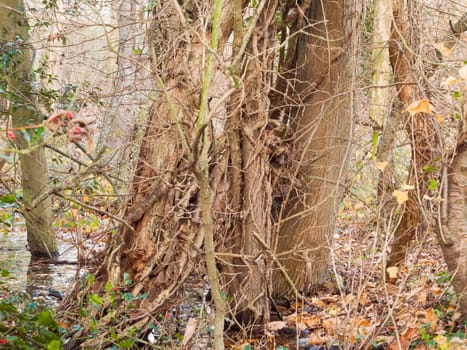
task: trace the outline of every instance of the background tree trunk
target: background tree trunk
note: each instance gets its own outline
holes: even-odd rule
[[[290,191],[288,200],[279,219],[280,229],[277,245],[275,252],[281,254],[279,259],[298,291],[308,292],[326,280],[332,237],[338,205],[342,196],[352,135],[353,100],[352,95],[352,76],[354,67],[351,63],[353,54],[352,29],[350,12],[355,10],[351,3],[342,1],[313,1],[307,13],[307,18],[312,27],[304,29],[308,33],[300,35],[296,52],[296,100],[300,102],[292,121],[298,153],[295,158],[298,163],[298,183],[292,184],[298,188],[297,192]],[[274,294],[278,296],[284,295],[291,291],[291,287],[281,272],[275,271],[273,280]]]
[[[428,202],[425,195],[430,196],[436,195],[430,189],[430,181],[438,182],[440,174],[441,162],[443,149],[441,142],[439,124],[433,113],[419,113],[411,114],[406,111],[407,107],[423,93],[416,91],[416,80],[412,68],[415,62],[413,53],[416,49],[417,41],[415,37],[416,30],[411,23],[415,17],[410,14],[411,9],[400,0],[393,0],[393,14],[394,18],[391,44],[390,49],[390,59],[394,74],[394,79],[398,86],[398,96],[400,112],[407,117],[405,126],[411,145],[411,161],[408,184],[413,185],[414,189],[409,191],[408,200],[404,205],[404,210],[400,221],[395,231],[390,255],[387,263],[387,267],[400,265],[404,259],[412,241],[416,235],[421,235],[432,223],[433,215],[432,204]]]
[[[42,124],[42,115],[35,107],[31,84],[32,80],[33,49],[28,42],[28,26],[26,22],[24,1],[19,0],[2,0],[0,4],[0,17],[2,21],[0,28],[2,41],[6,40],[19,50],[13,57],[6,70],[8,90],[10,97],[9,113],[12,119],[12,125],[15,131],[16,144],[18,148],[21,168],[21,178],[23,194],[23,213],[26,223],[29,248],[33,257],[54,257],[58,255],[58,251],[52,227],[51,199],[48,197],[36,204],[34,200],[42,192],[47,190],[48,182],[48,172],[44,147],[39,146],[42,139],[35,134],[39,131],[33,127]]]
[[[445,212],[446,204],[441,205],[441,221],[438,235],[438,239],[446,262],[448,266],[449,271],[452,275],[452,284],[458,296],[459,300],[460,311],[465,319],[467,319],[467,91],[464,86],[464,99],[462,107],[462,114],[457,142],[457,146],[453,153],[453,158],[447,173],[447,198],[447,212]]]
[[[138,144],[133,142],[138,132],[138,121],[141,117],[143,104],[147,104],[149,96],[149,88],[151,84],[148,54],[145,43],[146,25],[147,21],[144,17],[144,9],[145,2],[141,0],[135,1],[121,1],[117,11],[117,15],[119,28],[118,32],[119,36],[117,51],[117,70],[115,74],[112,97],[109,108],[105,115],[98,141],[98,150],[104,149],[103,162],[111,166],[113,172],[120,176],[126,173],[131,173],[134,163],[130,161],[131,155],[135,156],[138,150]]]

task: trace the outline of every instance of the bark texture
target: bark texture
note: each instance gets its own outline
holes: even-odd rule
[[[452,275],[452,283],[459,299],[459,306],[464,320],[467,319],[467,97],[467,90],[464,90],[464,98],[456,149],[454,150],[452,160],[447,172],[447,192],[444,197],[447,197],[447,212],[445,204],[441,207],[441,220],[438,235],[438,239],[442,249],[445,260]]]
[[[20,0],[5,0],[0,3],[0,17],[3,22],[0,26],[1,36],[0,43],[4,44],[9,43],[11,47],[17,47],[17,53],[11,57],[12,61],[6,68],[8,91],[10,96],[9,113],[12,119],[12,125],[15,132],[16,145],[18,149],[21,171],[21,179],[23,194],[23,214],[25,218],[27,230],[27,238],[30,251],[33,257],[54,257],[58,255],[58,251],[52,227],[51,197],[47,197],[35,204],[35,198],[48,189],[48,171],[44,147],[38,146],[42,139],[35,137],[34,125],[40,126],[42,122],[42,116],[36,109],[34,105],[34,95],[32,89],[32,80],[33,48],[28,42],[28,28],[24,11],[24,2]]]
[[[219,187],[226,167],[225,145],[219,140],[213,140],[213,130],[210,124],[212,116],[210,112],[203,117],[209,122],[200,126],[198,117],[207,48],[204,44],[210,33],[201,23],[202,15],[197,21],[194,13],[188,12],[174,0],[160,1],[153,7],[153,19],[148,35],[152,60],[152,77],[158,94],[151,108],[146,124],[137,164],[129,189],[130,194],[122,215],[127,222],[116,234],[111,237],[105,260],[97,272],[96,282],[91,288],[93,292],[101,292],[107,283],[129,292],[134,296],[145,295],[131,313],[131,321],[123,320],[121,327],[127,327],[129,323],[143,329],[153,316],[170,309],[172,304],[177,302],[177,294],[186,279],[196,271],[203,273],[203,248],[208,249],[211,257],[215,247],[203,245],[206,233],[217,233],[218,223],[207,216],[212,207],[219,208],[218,204],[210,202],[222,191]],[[219,51],[224,45],[232,27],[230,4],[225,4],[221,13],[222,26],[219,38]],[[222,97],[223,90],[213,88],[214,99]],[[214,70],[213,87],[218,73],[218,61],[214,60]],[[94,346],[102,340],[86,341],[85,346]],[[128,312],[122,308],[116,311],[116,316]],[[131,281],[131,285],[125,286],[124,279]],[[99,322],[106,323],[109,319],[102,318]],[[82,335],[90,330],[83,329]]]
[[[274,51],[269,49],[275,45],[275,27],[273,21],[278,1],[270,1],[266,7],[258,9],[258,20],[254,31],[249,39],[246,51],[247,57],[237,72],[245,77],[241,82],[237,92],[232,98],[232,105],[239,104],[240,108],[231,110],[230,135],[229,142],[231,155],[230,159],[229,176],[231,180],[231,206],[232,224],[223,250],[236,256],[224,264],[224,278],[228,293],[232,300],[232,313],[238,322],[244,324],[266,322],[269,318],[271,267],[270,257],[263,251],[270,248],[272,243],[272,223],[270,214],[272,203],[271,174],[269,164],[270,131],[268,130],[270,103],[268,96],[270,91],[271,72],[273,67]],[[237,39],[242,37],[240,32],[236,31]]]
[[[352,25],[349,10],[353,8],[347,1],[314,1],[306,13],[308,17],[302,22],[312,24],[306,29],[307,35],[300,35],[295,52],[296,58],[296,74],[294,80],[296,99],[300,103],[292,120],[297,152],[295,159],[298,163],[298,183],[293,184],[298,190],[289,192],[287,202],[279,219],[280,230],[276,250],[280,263],[293,282],[294,288],[279,270],[274,272],[273,285],[275,296],[282,296],[294,290],[308,292],[326,280],[332,235],[335,228],[335,218],[341,197],[346,172],[352,134],[352,94],[351,90],[352,68],[351,62],[352,50]]]
[[[445,260],[452,275],[452,283],[457,294],[458,294],[460,310],[464,318],[467,319],[467,139],[458,147],[454,160],[449,168],[448,179],[448,216],[447,225],[443,225],[443,234],[441,237],[440,242]],[[464,136],[467,138],[467,132]]]

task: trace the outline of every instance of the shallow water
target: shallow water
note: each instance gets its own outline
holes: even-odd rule
[[[5,277],[0,277],[0,282],[10,290],[22,291],[26,291],[35,297],[42,297],[46,300],[55,301],[69,289],[71,282],[75,275],[77,266],[76,250],[71,244],[59,239],[57,241],[59,249],[60,255],[58,259],[59,263],[53,263],[53,264],[41,261],[35,261],[31,262],[31,256],[27,248],[27,238],[24,225],[19,224],[11,231],[7,233],[0,233],[0,270],[5,270],[9,272],[9,275]],[[61,262],[71,262],[69,263],[60,263]]]

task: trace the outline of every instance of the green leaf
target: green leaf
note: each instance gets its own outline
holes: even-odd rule
[[[1,277],[6,277],[10,276],[10,272],[8,270],[4,269],[2,269],[1,272]]]
[[[107,282],[104,287],[105,291],[108,293],[112,291],[113,285],[110,281],[107,281]]]
[[[44,326],[49,327],[56,324],[54,319],[51,314],[50,311],[46,310],[44,310],[37,316],[37,320],[39,324]]]
[[[41,137],[42,135],[45,131],[45,127],[43,126],[36,128],[33,135],[32,141],[33,143],[37,143]]]
[[[103,300],[99,295],[95,294],[91,294],[89,298],[92,303],[96,305],[101,305],[103,302]]]
[[[436,171],[438,169],[432,165],[428,165],[430,164],[423,166],[423,170],[427,173],[432,173]]]
[[[435,191],[438,189],[438,184],[436,180],[435,179],[431,179],[429,180],[429,184],[428,186],[430,190]]]
[[[93,274],[89,274],[88,276],[87,274],[87,281],[89,285],[93,285],[95,280],[95,276]]]
[[[133,341],[129,340],[123,340],[118,343],[118,344],[120,348],[128,349],[132,349],[131,348],[133,344]]]
[[[60,350],[61,348],[61,342],[58,340],[53,340],[47,344],[47,350]]]
[[[372,145],[371,158],[375,160],[377,152],[379,140],[380,137],[379,132],[374,132],[372,136]]]
[[[16,203],[17,199],[15,195],[10,193],[4,196],[0,197],[0,203],[9,203],[7,204]]]
[[[142,54],[143,50],[141,49],[133,49],[132,52],[133,54],[138,55]]]

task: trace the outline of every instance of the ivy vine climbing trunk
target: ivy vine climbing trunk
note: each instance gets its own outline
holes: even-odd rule
[[[1,0],[0,5],[0,18],[2,22],[0,26],[0,49],[5,57],[9,57],[7,62],[2,63],[2,79],[7,87],[6,96],[10,102],[8,112],[11,117],[20,164],[23,199],[22,212],[26,222],[28,246],[33,257],[54,257],[58,255],[58,251],[52,227],[51,198],[47,197],[37,203],[34,199],[48,188],[48,171],[45,150],[40,144],[42,140],[39,127],[42,122],[42,115],[34,106],[34,94],[32,90],[32,82],[33,48],[29,43],[28,30],[24,2],[20,0]]]

